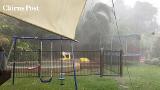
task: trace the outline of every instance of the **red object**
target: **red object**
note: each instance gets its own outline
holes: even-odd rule
[[[33,67],[28,67],[27,70],[33,70],[41,68],[40,67],[40,65]]]
[[[145,59],[145,57],[143,56],[141,57],[140,58],[140,63],[144,63]]]

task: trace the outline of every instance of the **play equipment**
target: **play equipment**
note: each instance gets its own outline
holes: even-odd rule
[[[40,67],[40,65],[32,67],[28,67],[25,69],[29,70],[33,70],[41,68]]]
[[[6,59],[4,55],[5,52],[2,52],[1,55],[2,56],[1,59],[5,61],[2,61],[6,63],[3,63],[4,67],[5,68],[0,69],[0,85],[1,85],[11,78],[11,70],[7,70],[7,64],[11,54],[12,50],[13,50],[14,42],[11,44],[11,47],[9,51],[8,57]],[[1,63],[0,63],[1,66],[3,64]],[[2,70],[3,69],[5,70]]]
[[[72,54],[68,51],[70,50],[63,50],[62,41],[65,40],[69,40],[71,45],[71,43],[70,39],[62,39],[64,38],[56,39],[46,39],[35,37],[14,37],[15,42],[14,47],[13,60],[14,61],[10,62],[13,66],[13,76],[12,83],[14,86],[15,78],[21,75],[24,76],[28,76],[28,75],[32,77],[33,72],[36,77],[38,76],[41,82],[44,83],[48,83],[52,81],[53,77],[53,75],[57,75],[59,72],[59,75],[60,85],[64,85],[65,76],[67,72],[74,72],[74,76],[75,86],[77,89],[78,87],[76,79],[76,66],[78,66],[77,70],[78,69],[80,69],[80,64],[77,64],[75,61],[73,52],[74,53],[72,49]],[[18,44],[15,43],[19,43],[21,42],[28,42],[26,43],[32,42],[37,43],[37,48],[32,48],[31,51],[18,51],[16,48]],[[60,46],[60,50],[58,51],[54,50],[56,49],[56,45],[53,52],[53,42],[51,42],[55,40],[55,41],[59,40],[61,41]],[[9,66],[7,67],[12,67],[10,66]],[[73,45],[72,48],[73,50]],[[21,55],[18,54],[20,53]],[[35,43],[34,45],[36,45]],[[25,73],[26,71],[26,75]],[[38,42],[35,42],[36,41]],[[51,48],[48,48],[49,47]],[[20,72],[22,73],[19,73]],[[16,73],[18,74],[15,74]]]
[[[60,73],[59,80],[61,81],[60,85],[64,85],[63,79],[64,81],[65,79],[65,73]]]
[[[83,63],[89,63],[91,61],[87,58],[85,57],[81,57],[83,58],[80,58],[80,62]]]
[[[60,81],[60,85],[64,85],[64,82],[63,81],[65,80],[63,70],[63,58],[62,60],[63,56],[63,52],[62,54],[63,49],[62,45],[62,41],[61,39],[60,44],[61,42],[60,48],[60,52],[61,50],[60,55],[60,59],[61,57],[60,62],[61,66],[60,71],[60,75],[59,79]],[[62,36],[61,38],[62,39]]]
[[[50,77],[46,78],[45,76],[42,76],[42,70],[41,72],[42,68],[42,62],[41,62],[43,59],[43,42],[41,40],[41,45],[40,54],[41,58],[40,56],[40,81],[43,83],[48,83],[52,81],[52,77],[53,63],[53,53],[52,55],[53,51],[52,52],[53,48],[53,43],[51,41],[51,52],[50,50],[51,54],[50,57],[51,55],[50,60],[50,69],[51,67],[50,72]],[[47,66],[48,66],[48,65],[47,64]],[[45,77],[45,78],[44,79],[44,77]]]
[[[63,58],[64,61],[68,61],[71,60],[71,56],[70,52],[62,52]]]
[[[71,44],[72,51],[72,55],[73,63],[74,75],[74,80],[75,86],[75,90],[78,90],[78,84],[77,80],[76,67],[75,63],[74,50],[74,43]]]

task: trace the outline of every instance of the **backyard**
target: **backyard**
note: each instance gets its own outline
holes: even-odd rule
[[[103,76],[105,77],[93,76],[83,76],[77,77],[78,81],[79,90],[159,90],[160,88],[160,77],[159,79],[160,74],[160,70],[159,66],[150,65],[144,64],[129,65],[127,72],[127,67],[124,67],[124,73],[123,77],[111,77]],[[64,83],[66,85],[61,86],[60,84],[60,80],[58,80],[58,77],[54,77],[52,82],[50,83],[41,83],[39,79],[37,78],[16,78],[16,81],[14,87],[11,82],[12,80],[7,81],[5,84],[0,87],[0,90],[40,90],[74,90],[74,81],[72,76],[70,76],[65,78]],[[130,75],[130,80],[129,78]]]
[[[127,72],[127,68],[125,68],[124,73],[124,74],[123,78],[119,78],[119,80],[118,80],[120,84],[119,87],[120,85],[120,90],[160,90],[160,77],[159,79],[160,73],[160,67],[158,66],[153,65],[141,64],[136,64],[138,65],[133,65],[128,67],[128,71],[130,72]],[[129,77],[129,73],[130,75],[130,80]]]
[[[0,0],[0,74],[0,90],[160,90],[160,37],[160,0]],[[76,88],[78,83],[78,89]]]

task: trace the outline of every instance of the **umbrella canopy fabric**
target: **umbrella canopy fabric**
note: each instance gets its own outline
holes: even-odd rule
[[[75,35],[76,27],[78,23],[80,17],[84,7],[86,0],[0,0],[0,12],[2,13],[26,22],[42,28],[44,29],[65,37],[67,37],[71,39],[74,39]]]

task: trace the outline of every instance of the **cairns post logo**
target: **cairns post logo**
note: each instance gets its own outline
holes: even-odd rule
[[[37,5],[22,5],[24,6],[20,5],[11,5],[7,4],[2,6],[4,12],[5,11],[12,11],[13,12],[15,11],[18,12],[16,11],[21,12],[35,12],[39,11],[39,6]]]

